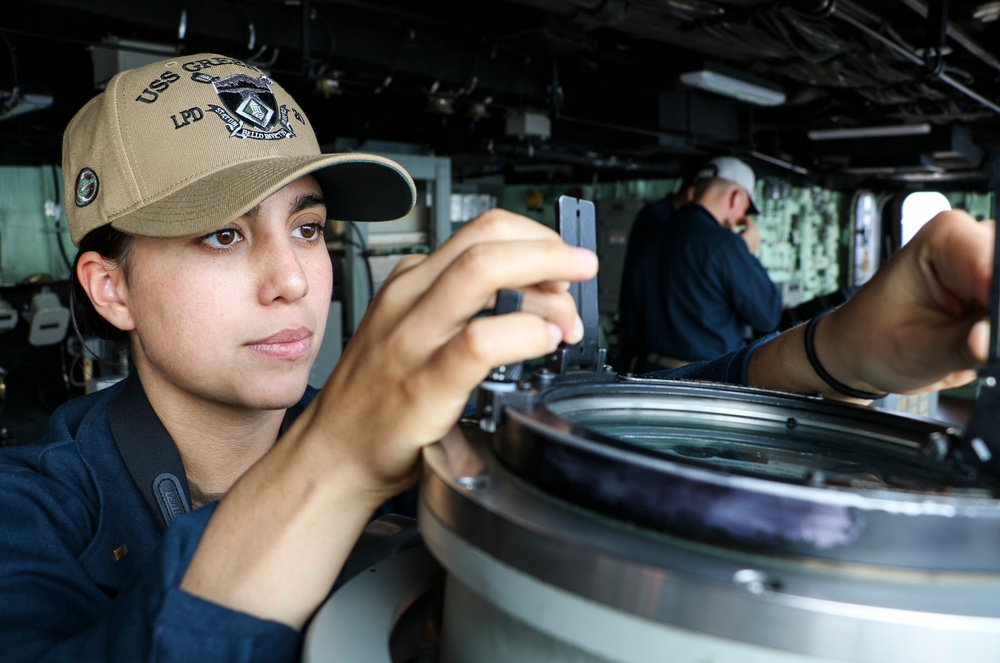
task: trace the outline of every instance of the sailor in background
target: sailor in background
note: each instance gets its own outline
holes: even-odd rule
[[[628,313],[625,309],[625,302],[629,301],[628,284],[633,283],[632,273],[642,267],[637,258],[641,248],[648,244],[650,240],[663,225],[669,223],[677,211],[693,199],[695,191],[694,181],[691,174],[683,178],[677,190],[659,199],[648,203],[639,210],[629,230],[622,272],[621,287],[619,298],[619,319],[623,330],[627,330],[629,326],[625,323]],[[623,334],[620,371],[625,372],[635,371],[637,353],[629,346],[629,334]]]
[[[732,157],[718,157],[709,161],[695,176],[693,200],[676,211],[668,223],[658,225],[635,254],[633,267],[626,272],[622,288],[623,345],[635,358],[633,372],[643,373],[716,357],[738,349],[745,343],[747,326],[758,335],[776,330],[781,319],[781,294],[756,256],[761,236],[751,217],[759,212],[754,196],[755,174],[746,163]]]

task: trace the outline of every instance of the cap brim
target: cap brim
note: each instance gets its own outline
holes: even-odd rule
[[[117,229],[135,235],[166,238],[193,237],[218,229],[249,210],[286,185],[307,174],[312,174],[321,185],[326,201],[328,218],[349,221],[387,221],[403,217],[413,208],[417,192],[409,174],[392,160],[376,155],[357,153],[339,154],[295,157],[281,156],[241,162],[206,175],[154,201],[145,201],[144,207],[132,212],[127,211],[109,223]]]

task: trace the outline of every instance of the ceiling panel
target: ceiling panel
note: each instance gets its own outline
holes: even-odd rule
[[[0,160],[7,163],[47,159],[58,153],[60,133],[74,110],[95,93],[94,46],[166,49],[179,54],[215,50],[260,64],[292,91],[310,114],[324,144],[353,147],[405,145],[452,157],[457,177],[516,170],[516,164],[553,165],[552,173],[609,179],[676,175],[694,159],[724,151],[745,156],[759,166],[832,183],[935,181],[968,188],[992,187],[992,157],[1000,142],[1000,69],[994,44],[1000,43],[1000,3],[823,0],[703,2],[699,0],[484,0],[454,8],[453,3],[314,0],[203,0],[197,4],[167,0],[155,4],[102,0],[36,0],[5,7],[0,43]],[[681,81],[685,73],[706,69],[760,82],[784,95],[783,104],[763,106],[692,88]],[[921,133],[901,137],[815,141],[810,130],[920,125]],[[551,121],[548,136],[510,132],[509,115],[541,113]]]

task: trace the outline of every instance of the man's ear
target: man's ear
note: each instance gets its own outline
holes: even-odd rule
[[[721,204],[726,206],[718,211],[724,215],[719,224],[730,230],[734,230],[735,226],[735,219],[739,216],[736,212],[739,202],[739,189],[735,186],[720,194],[719,200]]]
[[[740,218],[744,215],[745,209],[749,203],[749,200],[744,191],[738,187],[733,187],[729,196],[729,203],[730,209],[735,210]]]
[[[87,251],[79,256],[76,267],[77,278],[88,296],[95,310],[112,325],[124,331],[134,330],[134,321],[128,303],[128,290],[124,272],[120,265],[106,258],[95,251]]]

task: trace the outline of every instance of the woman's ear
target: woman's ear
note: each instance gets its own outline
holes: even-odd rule
[[[134,322],[128,303],[128,290],[124,272],[120,265],[107,259],[96,251],[87,251],[79,256],[76,267],[76,275],[83,289],[87,294],[95,310],[113,326],[124,331],[134,330]]]

